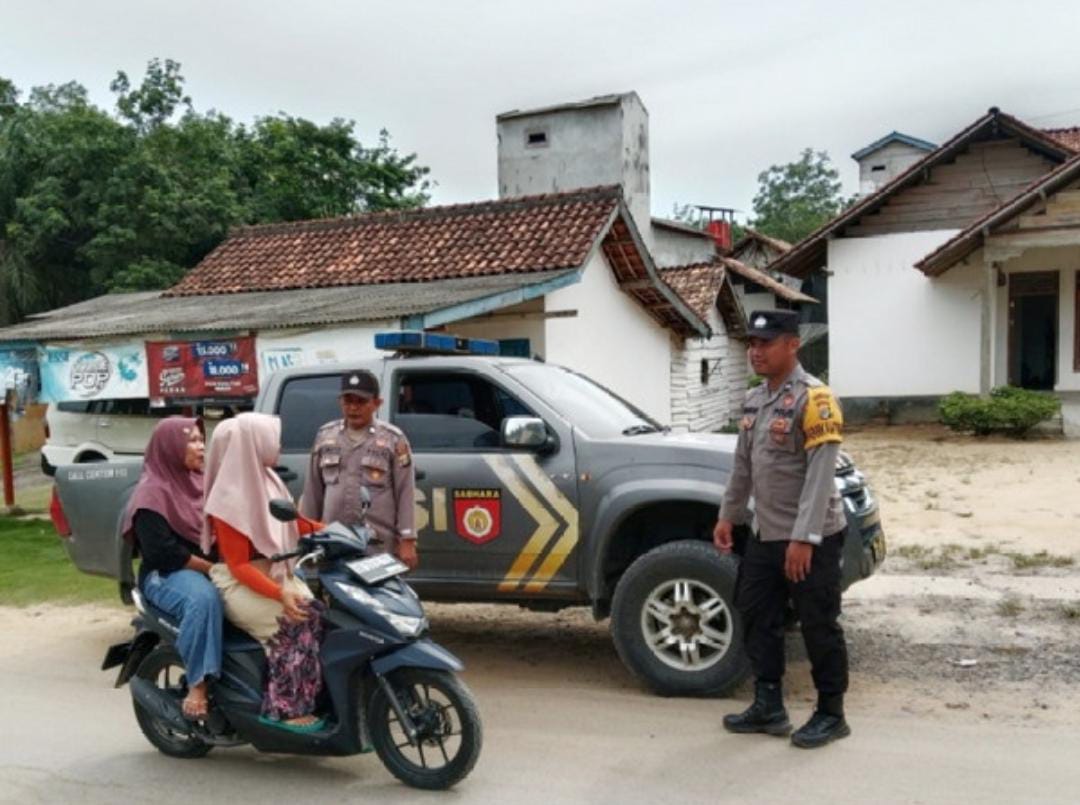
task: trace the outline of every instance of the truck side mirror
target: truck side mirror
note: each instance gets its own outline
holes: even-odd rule
[[[272,516],[276,519],[283,522],[288,522],[295,521],[299,517],[296,507],[292,501],[285,499],[272,499],[269,503],[269,509]]]
[[[505,447],[535,450],[541,450],[552,445],[553,441],[549,435],[545,424],[541,418],[517,416],[504,419],[502,425],[502,442]]]

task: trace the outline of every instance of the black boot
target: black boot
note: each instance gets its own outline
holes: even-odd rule
[[[838,696],[827,696],[821,695],[819,700],[817,709],[808,722],[791,736],[792,744],[800,748],[817,748],[850,735],[851,730],[843,714],[842,698]]]
[[[755,685],[755,699],[749,708],[740,714],[726,715],[723,720],[723,727],[730,732],[743,734],[748,733],[763,733],[779,736],[786,736],[791,732],[792,726],[783,703],[782,689],[779,683],[757,681]]]

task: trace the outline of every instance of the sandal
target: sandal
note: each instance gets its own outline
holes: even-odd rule
[[[264,715],[260,715],[258,721],[263,724],[280,728],[291,732],[303,734],[315,732],[322,730],[325,726],[326,722],[325,718],[319,718],[312,722],[307,724],[292,723],[287,721],[274,719]]]
[[[194,721],[200,721],[206,718],[208,714],[208,701],[206,698],[196,699],[185,697],[181,703],[181,708],[182,714],[187,720]]]

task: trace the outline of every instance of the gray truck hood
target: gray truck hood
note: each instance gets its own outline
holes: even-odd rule
[[[698,467],[727,474],[732,466],[737,439],[736,435],[703,433],[674,433],[668,432],[635,435],[600,441],[592,441],[581,445],[586,463],[592,459],[616,466],[636,465],[640,466],[675,465],[686,467]]]

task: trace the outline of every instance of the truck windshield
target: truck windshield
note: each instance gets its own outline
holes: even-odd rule
[[[561,367],[540,363],[522,364],[504,366],[508,373],[544,400],[570,422],[590,436],[599,438],[657,432],[664,428],[640,410],[602,386],[584,376]]]

